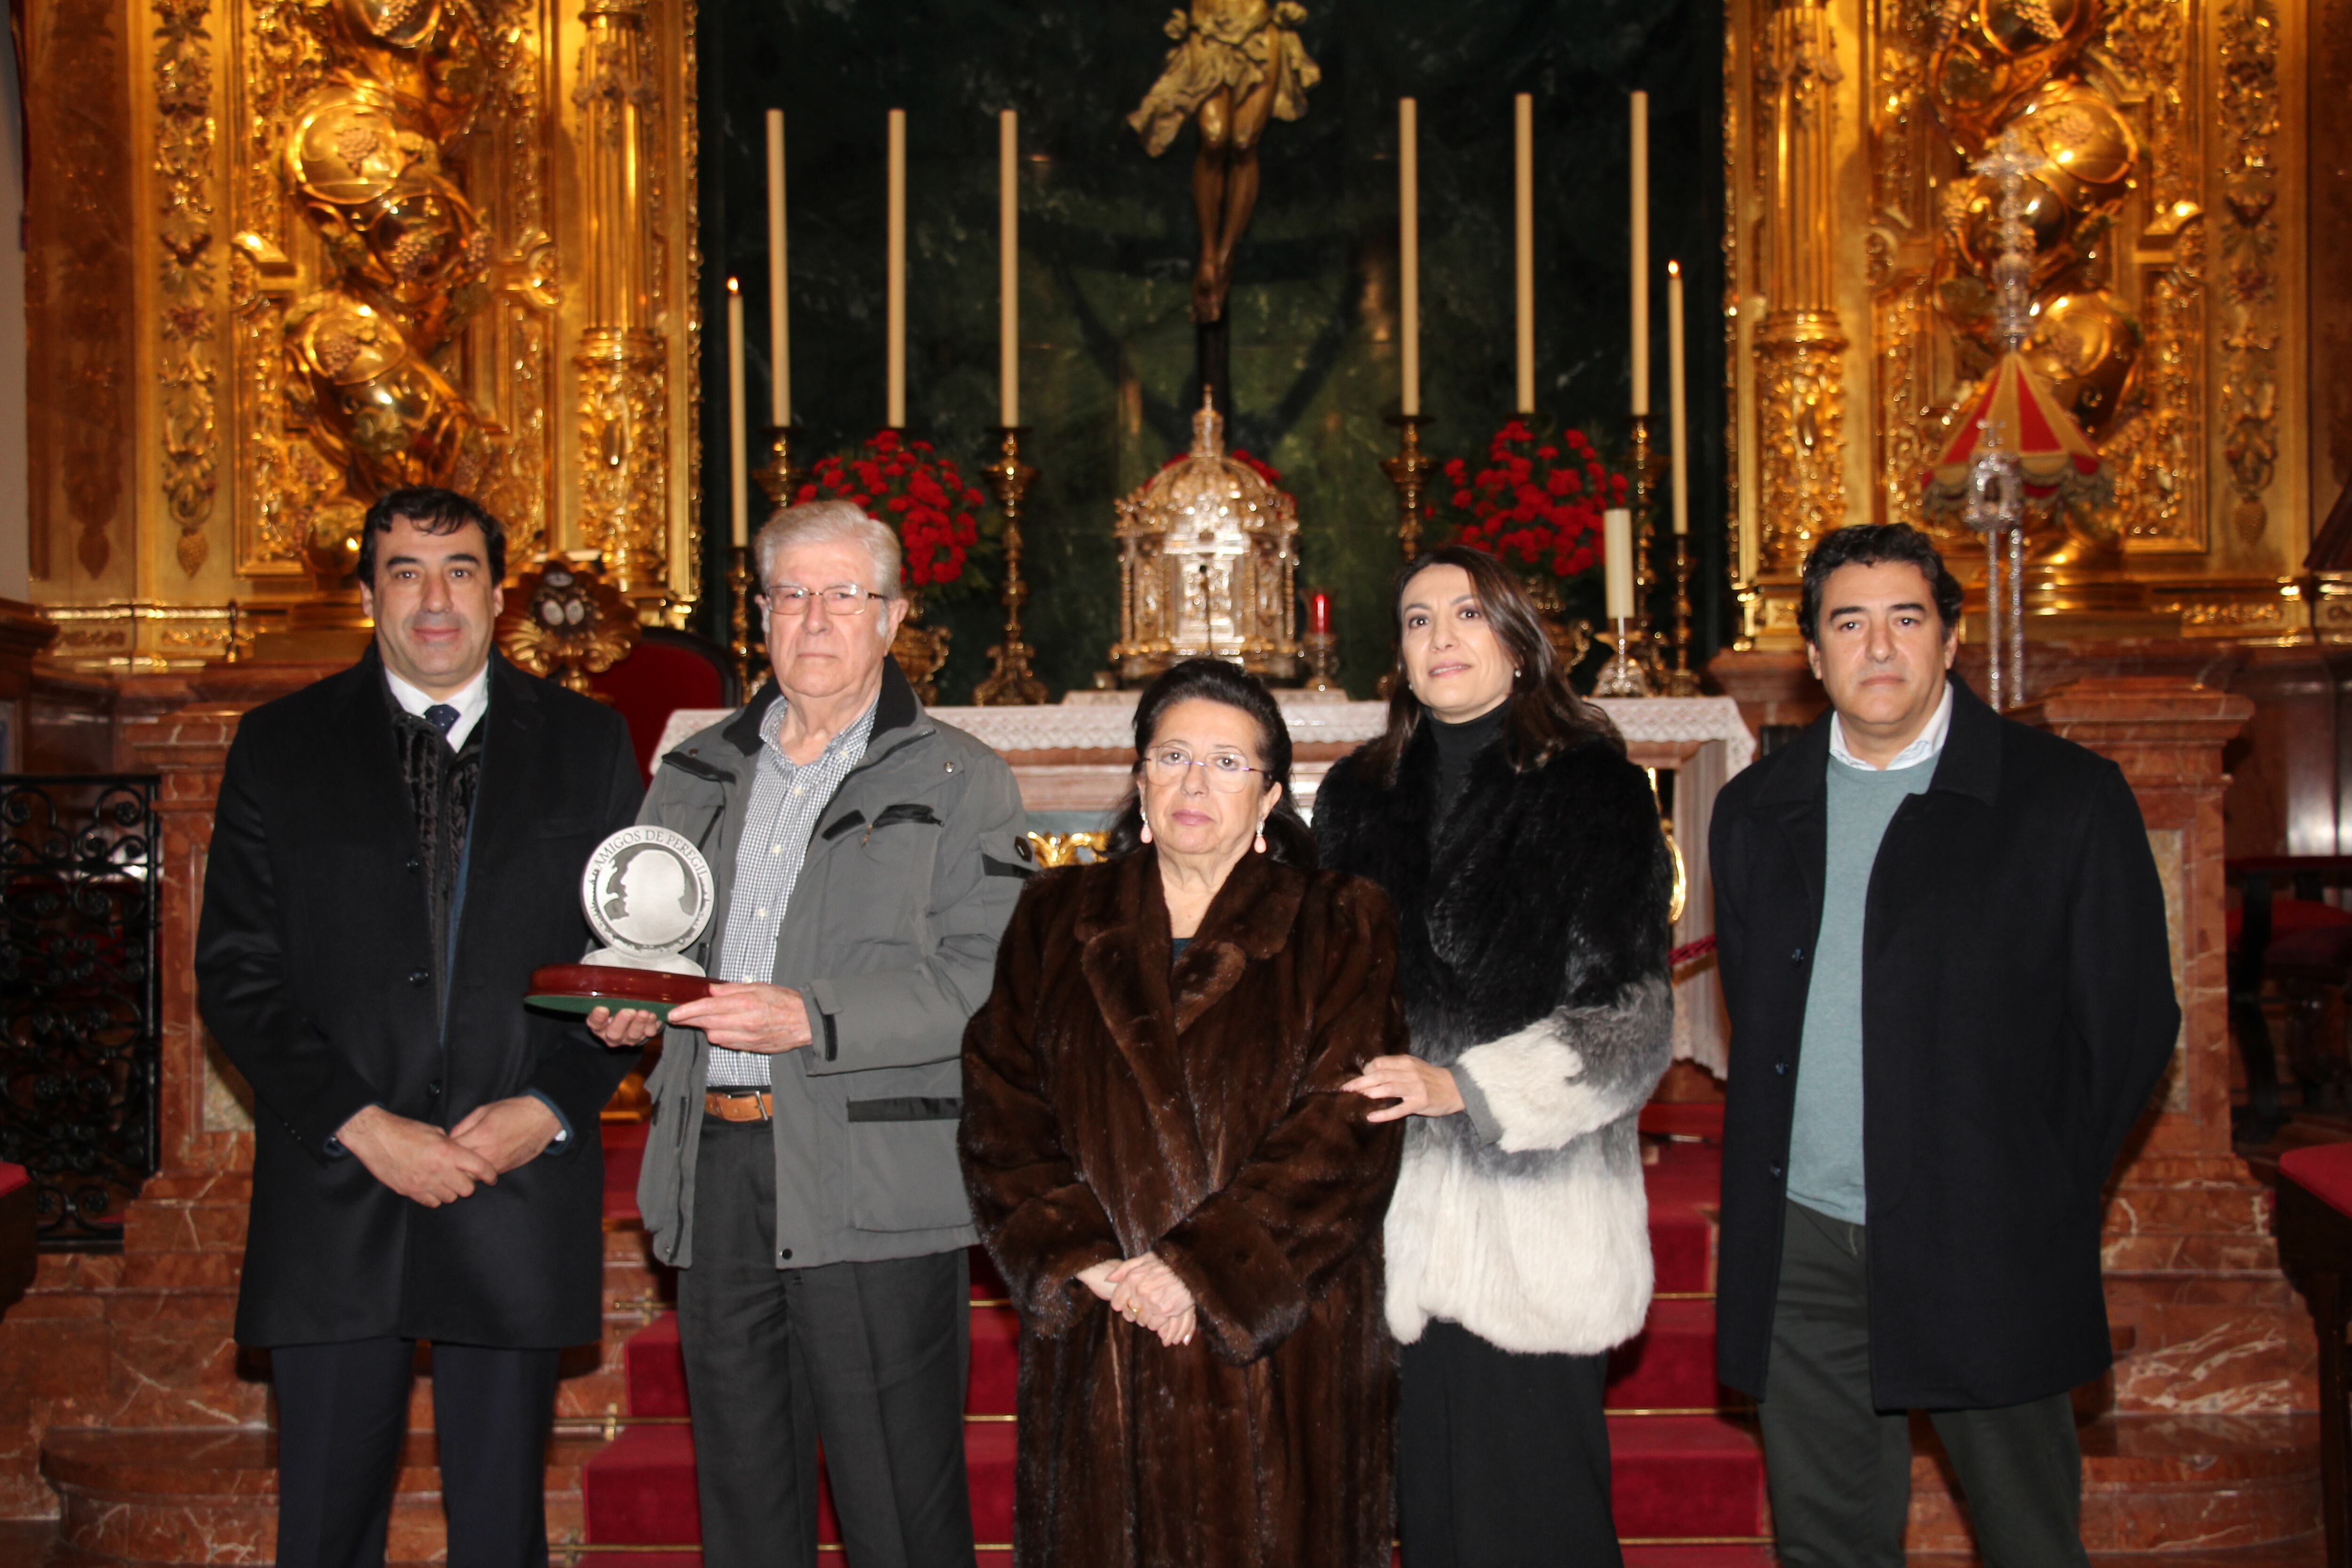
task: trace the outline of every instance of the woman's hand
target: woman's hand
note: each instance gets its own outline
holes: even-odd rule
[[[1188,1288],[1157,1255],[1147,1253],[1117,1265],[1107,1278],[1115,1289],[1110,1304],[1127,1317],[1159,1336],[1164,1345],[1171,1347],[1190,1341],[1195,1327],[1194,1300]]]
[[[1409,1055],[1380,1057],[1368,1063],[1362,1074],[1342,1085],[1342,1089],[1377,1100],[1391,1100],[1398,1103],[1370,1111],[1367,1121],[1382,1123],[1410,1115],[1444,1116],[1461,1112],[1465,1107],[1451,1071]]]
[[[640,1008],[623,1008],[616,1011],[600,1005],[587,1015],[585,1022],[590,1030],[606,1046],[618,1048],[635,1047],[659,1032],[662,1026],[660,1018],[650,1011]]]
[[[1108,1302],[1115,1293],[1115,1287],[1110,1280],[1111,1272],[1121,1266],[1121,1260],[1110,1259],[1091,1266],[1076,1274],[1076,1279],[1099,1300]]]

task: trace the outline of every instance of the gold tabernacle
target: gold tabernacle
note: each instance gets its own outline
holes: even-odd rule
[[[1294,500],[1245,463],[1224,452],[1221,415],[1206,398],[1194,418],[1192,449],[1116,505],[1120,547],[1121,637],[1109,654],[1122,681],[1139,684],[1185,658],[1226,657],[1260,677],[1283,681],[1297,673],[1295,587],[1297,520]]]

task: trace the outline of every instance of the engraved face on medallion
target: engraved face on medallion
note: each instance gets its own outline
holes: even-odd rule
[[[708,864],[691,842],[670,829],[651,826],[628,828],[605,838],[589,860],[582,884],[583,904],[592,926],[608,947],[639,954],[674,953],[694,942],[709,922],[714,899],[713,879]]]

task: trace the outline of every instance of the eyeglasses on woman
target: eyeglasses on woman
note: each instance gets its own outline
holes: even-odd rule
[[[1146,753],[1147,771],[1157,784],[1171,784],[1181,781],[1190,768],[1200,767],[1210,788],[1227,793],[1238,792],[1248,786],[1251,775],[1260,771],[1237,752],[1219,752],[1196,759],[1182,746],[1169,745],[1153,748]]]

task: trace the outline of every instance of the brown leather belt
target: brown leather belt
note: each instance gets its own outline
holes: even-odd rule
[[[731,1122],[765,1121],[772,1119],[772,1093],[769,1091],[742,1091],[733,1092],[712,1090],[705,1092],[705,1114]]]

